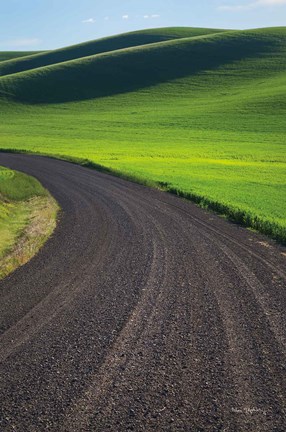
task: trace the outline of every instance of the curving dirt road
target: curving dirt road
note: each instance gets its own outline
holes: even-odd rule
[[[0,164],[34,175],[49,189],[62,206],[63,214],[55,234],[35,258],[0,283],[0,366],[1,432],[78,431],[181,431],[280,432],[286,430],[286,251],[262,238],[173,196],[68,163],[34,156],[0,154]]]

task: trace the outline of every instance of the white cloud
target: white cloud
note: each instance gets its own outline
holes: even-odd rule
[[[256,2],[262,5],[270,5],[268,6],[275,5],[281,5],[286,4],[286,0],[259,0]]]
[[[244,10],[248,10],[253,8],[253,3],[245,5],[226,5],[220,6],[219,5],[218,10],[223,11],[229,11],[234,12]]]
[[[218,9],[224,11],[234,11],[232,12],[241,11],[255,9],[261,7],[277,6],[282,5],[286,5],[286,0],[258,0],[242,5],[224,5],[219,7]]]
[[[109,16],[105,16],[104,19],[106,21],[110,20],[109,19]]]
[[[23,38],[21,39],[10,40],[4,41],[0,41],[0,46],[4,46],[17,48],[26,47],[30,47],[40,45],[42,41],[40,39],[34,38]]]
[[[160,17],[161,16],[157,14],[154,14],[150,15],[144,15],[143,18],[146,19],[155,19]]]
[[[128,20],[129,19],[129,15],[125,14],[127,15],[123,15],[122,18],[124,20]]]
[[[92,24],[96,22],[97,21],[93,18],[88,18],[90,19],[83,20],[82,23],[87,23]]]

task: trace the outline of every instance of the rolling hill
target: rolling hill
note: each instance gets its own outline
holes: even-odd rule
[[[285,68],[286,62],[284,54],[286,53],[285,38],[280,29],[269,29],[262,31],[257,31],[218,33],[212,35],[174,39],[170,41],[149,44],[126,49],[119,49],[105,53],[81,58],[23,72],[17,76],[11,75],[2,78],[0,84],[0,95],[9,95],[17,100],[30,103],[57,103],[61,102],[95,98],[134,90],[185,77],[193,77],[206,72],[221,69],[232,69],[232,73],[236,73],[236,81],[252,79],[259,76],[266,77]],[[233,63],[243,62],[243,68],[237,66],[237,71],[233,71]],[[52,55],[48,53],[41,56]]]
[[[159,42],[178,39],[188,37],[194,37],[221,32],[222,30],[213,29],[191,28],[165,28],[163,29],[157,29],[133,32],[100,39],[60,49],[28,56],[0,65],[0,76],[2,76],[49,65],[65,62],[67,61],[111,51]]]
[[[286,160],[285,156],[286,72],[286,28],[273,28],[242,31],[223,31],[204,29],[172,28],[130,33],[6,62],[0,64],[1,148],[39,152],[102,166],[120,175],[171,191],[225,214],[234,220],[261,231],[281,241],[286,241]]]
[[[9,61],[14,59],[18,59],[23,57],[30,56],[40,53],[44,52],[42,51],[0,51],[0,62]]]

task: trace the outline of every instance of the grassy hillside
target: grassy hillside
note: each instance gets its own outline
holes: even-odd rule
[[[247,63],[237,68],[237,75],[236,79],[240,81],[249,78],[268,75],[276,71],[281,71],[286,64],[286,59],[280,55],[286,51],[284,38],[280,30],[269,30],[267,31],[229,32],[194,38],[186,38],[115,51],[83,58],[21,73],[16,76],[11,75],[2,78],[0,82],[0,94],[13,97],[18,101],[33,103],[57,103],[76,100],[91,99],[131,91],[184,77],[194,77],[211,70],[234,68],[239,61]]]
[[[174,28],[152,29],[128,33],[100,39],[52,51],[30,56],[5,63],[0,65],[0,76],[6,75],[50,65],[68,61],[106,52],[137,46],[187,37],[193,37],[220,32],[221,30],[212,29],[190,28]]]
[[[0,91],[2,95],[0,128],[2,148],[18,149],[89,160],[116,172],[191,198],[201,204],[215,209],[238,221],[286,242],[286,162],[285,151],[286,121],[286,28],[230,32],[161,42],[80,59],[0,78]]]
[[[12,59],[20,58],[28,56],[31,56],[40,53],[44,52],[43,51],[39,52],[41,51],[0,51],[0,62],[14,60]]]

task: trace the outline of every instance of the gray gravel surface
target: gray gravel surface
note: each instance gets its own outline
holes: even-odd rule
[[[0,163],[35,176],[50,190],[62,207],[62,214],[56,232],[36,257],[0,283],[0,368],[1,432],[80,431],[202,431],[281,432],[286,430],[286,250],[263,238],[176,197],[72,164],[42,157],[1,153]]]

